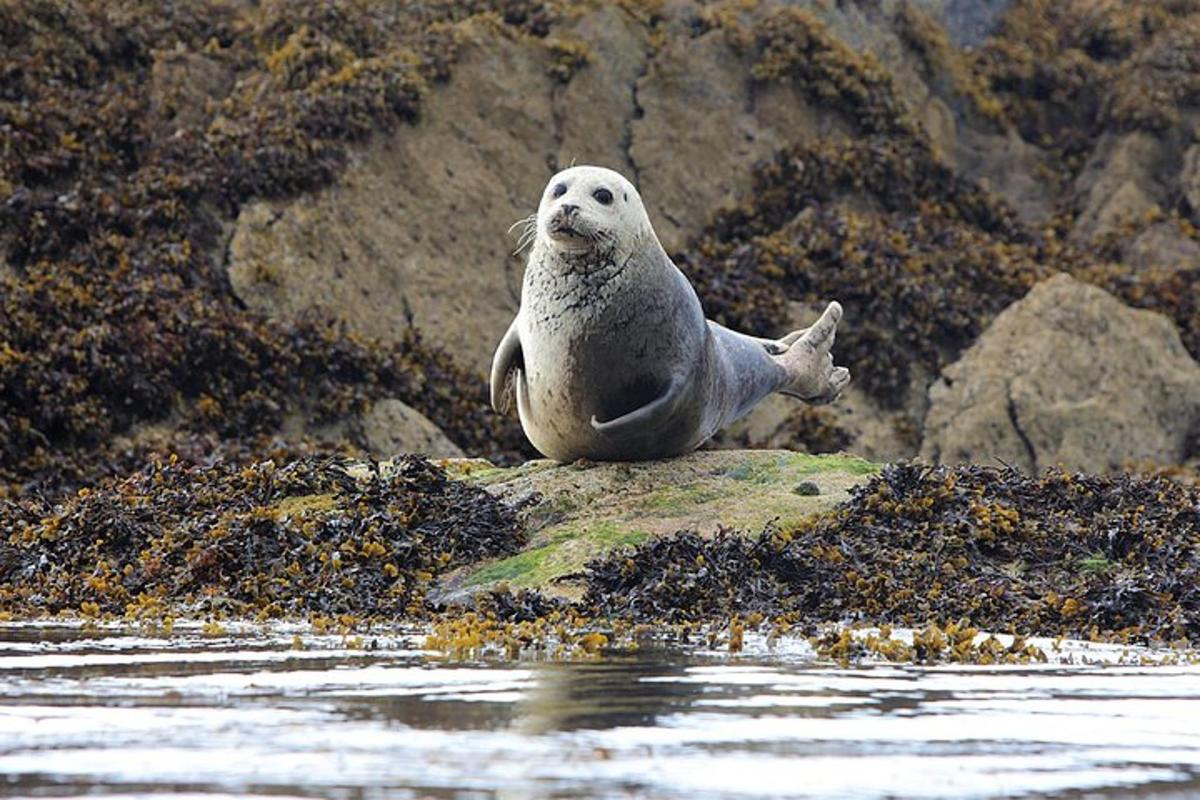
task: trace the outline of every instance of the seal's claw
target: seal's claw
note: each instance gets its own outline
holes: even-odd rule
[[[842,317],[843,311],[841,305],[835,301],[829,304],[817,322],[802,335],[799,340],[807,343],[816,348],[828,348],[832,343],[836,328]]]
[[[831,374],[827,391],[815,397],[805,398],[805,402],[814,405],[825,405],[833,402],[838,399],[845,388],[850,382],[851,378],[849,370],[843,367],[837,367]]]

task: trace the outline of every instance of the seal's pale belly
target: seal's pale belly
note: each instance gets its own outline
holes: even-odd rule
[[[688,384],[689,395],[703,385],[706,327],[697,302],[692,323],[680,325],[680,313],[688,314],[668,292],[660,297],[643,289],[628,296],[620,291],[589,297],[589,305],[563,315],[561,297],[551,305],[533,301],[523,306],[518,322],[523,348],[524,371],[517,387],[518,408],[523,427],[537,450],[550,457],[565,461],[579,458],[608,459],[630,451],[631,441],[612,442],[594,429],[592,419],[606,422],[648,404],[666,388],[675,373]],[[648,458],[686,452],[701,443],[711,432],[702,431],[703,419],[690,408],[684,408],[646,435],[636,448]]]
[[[636,188],[617,172],[595,167],[571,167],[553,176],[521,241],[532,244],[522,286],[521,309],[495,350],[489,384],[492,405],[500,414],[509,411],[514,380],[521,424],[532,445],[554,460],[641,460],[673,456],[690,451],[776,390],[817,403],[833,400],[849,380],[848,370],[834,368],[829,350],[842,309],[834,302],[808,331],[795,331],[778,341],[745,335],[706,320],[694,288],[664,251],[653,230]]]

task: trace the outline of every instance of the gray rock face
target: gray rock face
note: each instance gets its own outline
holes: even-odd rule
[[[1013,4],[1012,0],[917,0],[918,3],[937,15],[942,22],[952,41],[961,48],[978,45],[993,32],[1001,17]]]
[[[1190,439],[1200,428],[1200,366],[1188,355],[1173,324],[1160,314],[1129,308],[1104,291],[1060,274],[1035,286],[1026,297],[1001,313],[976,343],[932,385],[921,455],[935,461],[990,463],[998,460],[1031,472],[1059,464],[1071,469],[1108,472],[1129,461],[1148,460],[1171,465],[1185,460]]]
[[[345,321],[356,332],[385,340],[400,338],[410,319],[427,338],[482,375],[517,306],[524,258],[510,254],[516,239],[503,234],[513,222],[533,212],[544,183],[557,168],[575,162],[610,166],[637,183],[653,223],[668,252],[684,249],[722,207],[744,200],[752,190],[754,164],[795,143],[849,134],[852,126],[832,107],[811,102],[802,85],[753,79],[754,50],[731,28],[694,26],[704,6],[692,0],[673,0],[663,6],[659,31],[616,4],[595,4],[556,25],[550,38],[584,43],[588,58],[565,84],[552,76],[556,56],[546,41],[505,33],[475,19],[456,26],[461,48],[447,83],[430,87],[418,123],[380,134],[356,152],[335,186],[290,200],[251,203],[243,207],[230,241],[226,265],[234,292],[248,305],[285,320],[314,311]],[[894,79],[897,93],[927,128],[938,149],[968,177],[986,184],[1011,202],[1028,221],[1044,218],[1053,207],[1036,175],[1041,153],[1011,132],[974,129],[960,111],[965,105],[946,81],[929,81],[920,60],[893,27],[899,3],[835,4],[808,2],[764,2],[737,11],[746,28],[784,4],[808,11],[852,50],[872,53]],[[841,424],[856,437],[852,449],[879,457],[912,455],[920,436],[912,432],[924,414],[925,380],[918,381],[903,415],[889,415],[866,402],[835,405]],[[930,10],[945,20],[966,2],[931,2]],[[770,337],[790,330],[782,319],[779,330],[749,332]],[[762,439],[787,445],[779,435]]]
[[[1075,190],[1080,213],[1072,230],[1072,237],[1079,241],[1089,241],[1105,233],[1116,230],[1123,224],[1140,220],[1163,200],[1166,191],[1157,174],[1159,163],[1164,159],[1163,144],[1149,134],[1136,132],[1118,136],[1109,134],[1103,137],[1076,180]]]
[[[1156,268],[1181,269],[1200,267],[1200,242],[1184,234],[1177,223],[1171,220],[1167,220],[1152,225],[1144,230],[1123,249],[1124,262],[1140,269]]]
[[[685,39],[657,55],[638,84],[637,98],[644,115],[632,124],[631,158],[637,166],[637,184],[664,248],[671,253],[684,247],[689,237],[697,235],[717,208],[733,203],[750,189],[751,173],[745,167],[820,129],[820,117],[790,88],[781,84],[752,87],[751,62],[730,48],[724,31],[717,29],[693,39]]]
[[[467,30],[460,63],[416,126],[396,136],[378,137],[360,152],[334,187],[287,202],[260,202],[243,207],[231,242],[228,269],[233,289],[247,305],[287,319],[314,309],[347,322],[356,332],[386,340],[400,337],[410,316],[432,341],[449,349],[461,362],[480,369],[517,308],[520,268],[504,230],[526,213],[531,198],[537,198],[548,175],[547,157],[553,151],[547,51],[495,33]],[[512,78],[519,75],[539,86],[539,92],[527,91]]]
[[[416,453],[438,458],[463,458],[462,450],[447,438],[444,433],[427,418],[398,399],[388,398],[376,402],[369,412],[363,415],[361,422],[364,441],[373,454],[380,458],[391,457],[401,453]]]
[[[1185,197],[1190,207],[1193,219],[1200,223],[1200,144],[1193,144],[1185,154],[1181,179],[1181,186]]]
[[[665,25],[682,32],[655,48],[647,24],[615,4],[599,4],[555,27],[551,38],[585,43],[589,59],[564,85],[551,76],[556,56],[544,41],[502,33],[476,20],[459,25],[460,53],[447,83],[429,90],[419,122],[379,136],[352,154],[351,162],[335,186],[290,200],[246,204],[237,220],[226,265],[234,291],[247,305],[284,319],[315,310],[346,322],[356,332],[386,340],[399,338],[410,317],[427,338],[482,374],[516,307],[524,261],[510,252],[516,241],[503,233],[515,221],[534,211],[544,183],[556,169],[574,162],[609,166],[631,176],[645,199],[650,217],[668,252],[684,248],[720,207],[736,202],[753,189],[751,165],[790,144],[847,130],[836,112],[810,104],[801,89],[783,82],[757,83],[750,74],[754,56],[720,27],[695,35],[687,34],[702,5],[679,0],[664,7]],[[929,125],[940,147],[958,161],[968,176],[987,179],[1024,209],[1022,176],[1032,172],[1029,158],[1010,147],[989,160],[997,134],[965,134],[948,105],[923,82],[914,58],[891,28],[895,2],[879,7],[801,3],[852,48],[873,52],[896,79],[899,92]],[[176,88],[180,76],[195,74],[208,83],[221,79],[204,60],[164,54],[158,76],[169,111],[193,108]],[[746,22],[779,6],[766,2],[746,13]]]

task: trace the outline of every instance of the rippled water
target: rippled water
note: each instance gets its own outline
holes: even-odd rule
[[[10,795],[60,796],[90,793],[149,796],[166,793],[327,797],[896,797],[1200,797],[1200,667],[1062,666],[1007,668],[834,667],[814,663],[805,647],[739,656],[662,649],[586,662],[447,663],[420,649],[418,637],[381,637],[371,652],[345,650],[337,637],[305,637],[306,650],[293,649],[290,631],[212,640],[188,633],[163,640],[56,628],[11,626],[0,629],[0,789]]]

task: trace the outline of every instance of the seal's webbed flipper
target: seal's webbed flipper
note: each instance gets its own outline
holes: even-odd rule
[[[850,373],[846,368],[834,366],[831,350],[842,313],[841,305],[833,301],[814,325],[797,337],[785,353],[776,357],[788,372],[790,383],[781,389],[781,393],[796,397],[812,404],[824,404],[834,401],[850,381]]]
[[[501,414],[507,414],[513,405],[513,386],[512,379],[517,370],[523,368],[523,356],[517,322],[515,318],[497,348],[493,360],[490,378],[490,398],[493,409]]]
[[[594,415],[591,419],[591,425],[594,430],[607,437],[619,437],[632,434],[644,434],[663,424],[675,411],[683,391],[684,383],[679,376],[673,374],[666,388],[654,399],[648,403],[627,413],[607,421],[599,421]]]

